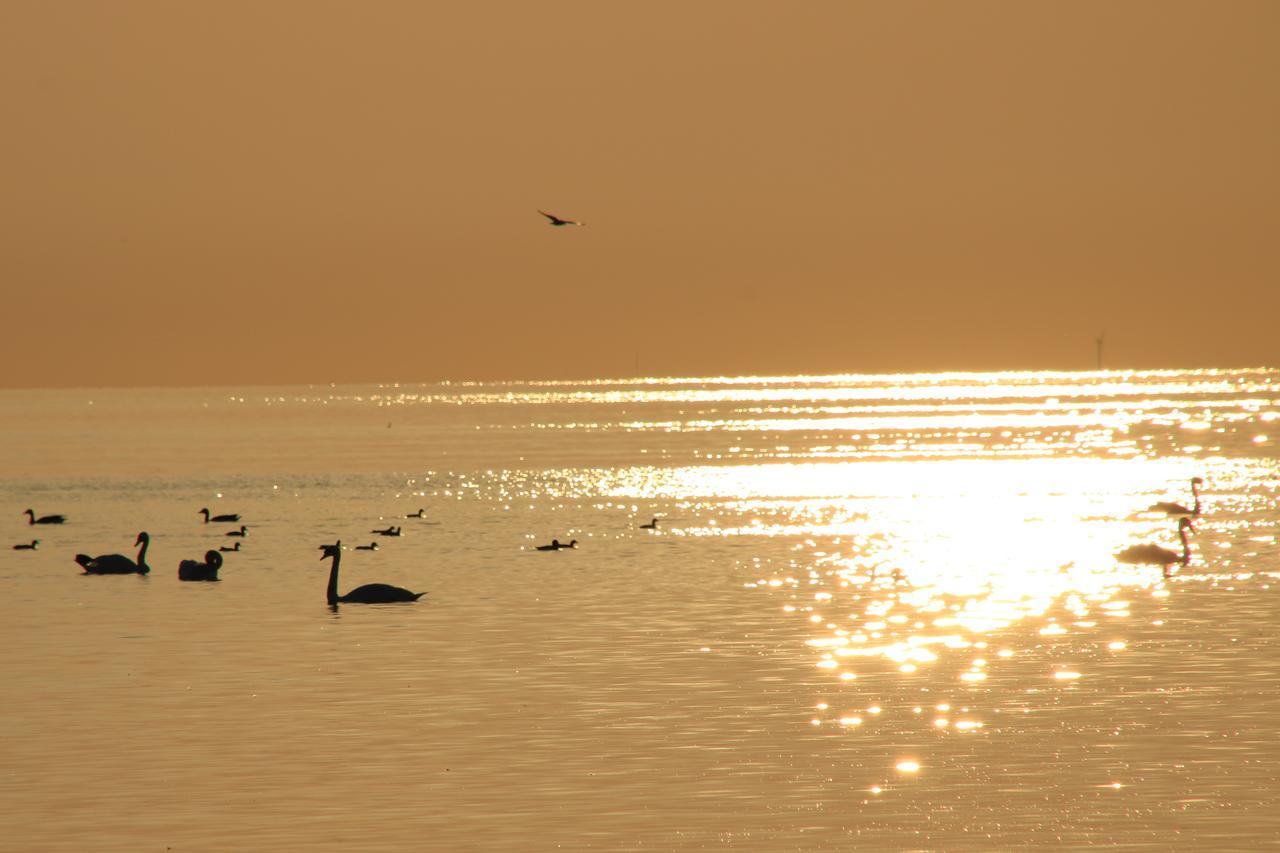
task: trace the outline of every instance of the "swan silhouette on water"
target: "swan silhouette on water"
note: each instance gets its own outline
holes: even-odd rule
[[[1131,546],[1116,554],[1116,558],[1119,562],[1131,565],[1159,565],[1165,578],[1170,578],[1170,566],[1177,565],[1186,566],[1190,559],[1190,548],[1187,537],[1188,530],[1194,530],[1191,521],[1185,517],[1178,520],[1179,537],[1182,545],[1182,554],[1155,544],[1144,544]]]
[[[1198,488],[1204,481],[1199,477],[1193,477],[1190,482],[1194,503],[1194,507],[1189,509],[1183,505],[1173,502],[1159,502],[1150,506],[1148,511],[1160,512],[1172,518],[1195,518],[1201,516],[1201,501]]]
[[[38,539],[33,539],[30,544],[16,544],[12,546],[13,550],[37,550],[40,540]]]
[[[27,509],[23,512],[29,516],[29,525],[34,525],[38,524],[42,525],[63,524],[67,521],[67,517],[60,514],[54,514],[45,516],[37,517],[32,509]]]
[[[136,561],[119,554],[111,554],[92,557],[82,554],[75,555],[74,559],[84,570],[85,574],[145,574],[149,573],[149,566],[145,563],[146,553],[149,543],[149,534],[141,531],[134,543],[141,546]]]
[[[650,523],[639,525],[640,529],[647,529],[654,530],[658,529],[659,518],[653,517]]]
[[[222,546],[218,549],[222,552],[236,552],[241,550],[241,542],[237,541],[233,546]]]
[[[243,537],[247,536],[247,526],[242,524],[239,530],[233,530],[227,532],[223,535],[231,537]]]
[[[240,514],[224,514],[213,516],[210,515],[210,511],[206,508],[202,508],[198,514],[204,514],[204,524],[212,522],[237,522],[241,520]]]
[[[327,588],[327,600],[330,605],[341,603],[391,603],[416,601],[427,593],[415,593],[405,589],[387,584],[377,583],[362,585],[343,595],[338,595],[338,580],[341,551],[341,540],[332,545],[322,545],[319,549],[323,552],[321,559],[332,558],[333,562],[331,568]]]
[[[367,545],[361,545],[355,546],[355,550],[365,550],[369,551],[378,550],[380,545],[375,541]]]
[[[178,578],[182,581],[218,581],[218,571],[224,562],[219,551],[209,550],[206,554],[203,562],[192,560],[182,560],[179,565],[178,572]]]

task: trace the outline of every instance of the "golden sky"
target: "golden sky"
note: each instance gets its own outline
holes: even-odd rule
[[[1280,365],[1280,2],[753,2],[578,2],[179,2],[6,0],[0,7],[0,284],[6,322],[0,341],[0,386],[211,384],[606,376],[711,374],[1093,367],[1095,335],[1105,327],[1111,367]],[[551,228],[537,208],[585,221],[585,227]]]

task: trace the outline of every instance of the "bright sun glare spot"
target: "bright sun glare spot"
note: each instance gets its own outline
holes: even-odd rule
[[[899,762],[895,765],[895,769],[902,773],[916,773],[921,769],[921,765],[916,760],[904,760]]]

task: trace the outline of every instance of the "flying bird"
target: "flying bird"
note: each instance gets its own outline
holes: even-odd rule
[[[569,225],[582,226],[586,224],[582,222],[565,219],[559,217],[541,210],[537,211],[550,220],[549,224],[557,227]]]

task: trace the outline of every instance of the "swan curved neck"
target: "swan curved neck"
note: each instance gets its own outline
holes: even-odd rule
[[[1187,526],[1180,527],[1179,534],[1182,545],[1181,565],[1185,566],[1189,563],[1190,557],[1190,549],[1187,532]]]
[[[1193,480],[1191,487],[1194,499],[1194,503],[1193,512],[1195,515],[1199,515],[1201,511],[1201,501],[1199,491],[1199,484]]]
[[[143,539],[138,554],[137,562],[139,566],[146,566],[146,554],[149,544],[149,537]]]
[[[327,589],[327,600],[330,605],[338,603],[338,580],[340,553],[336,552],[332,556],[332,562]]]

